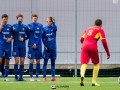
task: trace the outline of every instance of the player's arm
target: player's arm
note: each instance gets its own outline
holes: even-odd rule
[[[57,27],[55,23],[56,22],[53,22],[52,27],[54,32],[58,31],[57,30]]]
[[[37,45],[40,41],[42,37],[43,31],[43,26],[41,26],[41,29],[40,34],[38,38],[35,43]]]
[[[44,29],[43,28],[42,40],[42,41],[44,45],[45,46],[46,46],[45,35]]]
[[[11,39],[15,38],[14,37],[13,32],[13,27],[12,25],[10,29],[11,35]]]
[[[57,32],[55,31],[57,31],[57,27],[55,23],[55,20],[52,16],[52,25],[53,31]]]
[[[41,29],[40,34],[38,38],[35,42],[33,46],[31,47],[35,49],[37,48],[37,46],[41,40],[43,32],[43,26],[41,26]]]
[[[81,37],[80,40],[81,43],[83,43],[85,36],[85,34],[86,30]]]
[[[10,32],[11,36],[12,37],[8,38],[6,42],[9,43],[13,40],[13,27],[11,25],[10,30]]]
[[[4,24],[3,25],[3,20],[2,23],[0,25],[0,33],[2,30],[2,28]]]
[[[2,30],[2,25],[0,25],[0,33]]]
[[[25,35],[26,33],[24,40],[27,40],[29,37],[30,32],[29,34],[29,29],[26,25],[25,29],[26,27],[26,31]]]
[[[28,24],[28,27],[30,31],[34,31],[35,30],[35,26],[32,24]]]
[[[5,42],[9,43],[13,40],[13,36],[11,34],[11,37],[7,39],[7,41]]]
[[[110,54],[107,43],[105,34],[103,30],[101,30],[100,33],[100,38],[102,42],[104,48],[107,54],[107,59],[111,58],[110,57]]]
[[[16,31],[15,33],[15,26],[13,24],[11,28],[13,29],[11,29],[12,31],[11,30],[13,38],[14,39]]]
[[[54,22],[52,25],[54,31],[56,32],[57,31],[57,27]]]
[[[45,32],[43,31],[42,37],[42,41],[44,45],[45,50],[48,52],[50,51],[50,48],[47,46],[45,38]]]

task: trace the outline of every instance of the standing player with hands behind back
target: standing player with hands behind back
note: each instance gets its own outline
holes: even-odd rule
[[[49,16],[48,18],[47,16],[47,26],[44,27],[43,35],[42,40],[44,44],[44,51],[43,58],[44,56],[43,70],[43,81],[47,81],[46,74],[47,69],[46,71],[46,69],[48,61],[48,59],[51,59],[51,75],[52,73],[51,77],[51,81],[56,81],[55,74],[55,63],[57,51],[56,48],[57,50],[56,45],[56,36],[57,26],[55,24],[55,19],[53,17]]]
[[[89,28],[86,30],[85,31],[81,38],[81,40],[80,40],[82,44],[81,51],[81,65],[82,63],[80,71],[81,77],[80,85],[83,86],[84,86],[84,76],[86,71],[87,65],[89,61],[90,57],[91,58],[92,62],[94,65],[93,73],[92,82],[92,86],[100,86],[96,81],[98,76],[99,68],[99,57],[97,43],[99,39],[101,40],[104,48],[107,54],[107,59],[111,58],[110,57],[110,54],[106,40],[105,34],[103,29],[101,28],[102,26],[102,21],[101,19],[97,19],[95,22],[94,26]]]

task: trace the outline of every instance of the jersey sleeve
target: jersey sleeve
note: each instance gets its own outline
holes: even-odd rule
[[[46,45],[45,34],[44,27],[43,29],[42,40],[42,41],[44,45],[45,47]]]
[[[34,31],[34,27],[35,29],[34,25],[30,24],[28,24],[28,27],[29,31]]]
[[[26,30],[25,40],[27,40],[29,37],[29,30],[28,26],[25,26]]]
[[[41,26],[41,29],[40,34],[38,38],[35,43],[37,45],[40,41],[42,37],[43,31],[43,26]]]
[[[13,26],[11,25],[10,30],[12,37],[13,35]]]
[[[80,39],[80,42],[83,43],[85,37],[86,29]]]
[[[104,48],[107,54],[107,56],[110,56],[110,54],[107,43],[105,34],[103,30],[100,30],[99,34],[100,32],[100,38],[102,42]]]
[[[104,31],[104,30],[101,29],[99,32],[100,38],[100,40],[105,39],[106,39],[106,37]]]
[[[57,31],[57,27],[54,22],[52,25],[53,30],[56,31]]]

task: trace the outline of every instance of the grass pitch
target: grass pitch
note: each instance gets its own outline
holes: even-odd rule
[[[58,79],[57,77],[57,82],[51,82],[49,77],[47,82],[43,82],[41,77],[40,80],[42,81],[38,82],[31,82],[30,83],[29,78],[25,78],[26,82],[16,82],[15,83],[14,78],[8,78],[9,80],[8,82],[4,82],[2,77],[1,79],[0,77],[0,90],[52,90],[54,89],[51,89],[51,86],[54,85],[56,86],[56,89],[53,90],[57,90],[120,90],[120,85],[117,80],[119,78],[115,77],[103,77],[105,78],[101,77],[101,78],[99,77],[97,81],[98,81],[98,83],[102,86],[97,87],[99,86],[91,86],[91,77],[87,78],[89,77],[85,78],[85,86],[80,86],[80,79],[79,77],[75,78],[77,77],[59,77]]]

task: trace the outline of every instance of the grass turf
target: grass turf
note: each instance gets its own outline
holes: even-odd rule
[[[59,77],[58,79],[57,77],[57,82],[51,82],[49,77],[47,82],[43,82],[41,77],[40,80],[42,81],[38,82],[31,82],[30,83],[29,78],[25,78],[26,82],[15,82],[13,78],[8,78],[9,80],[8,82],[4,82],[2,77],[1,79],[0,77],[0,90],[52,90],[51,87],[52,85],[56,85],[56,90],[120,90],[120,83],[119,85],[117,79],[119,78],[113,77],[106,77],[102,78],[104,77],[100,78],[100,76],[97,81],[98,81],[98,83],[102,86],[96,87],[98,86],[91,86],[91,77],[87,78],[85,78],[85,83],[84,81],[85,86],[80,86],[80,79],[79,77],[75,78],[77,77]]]

